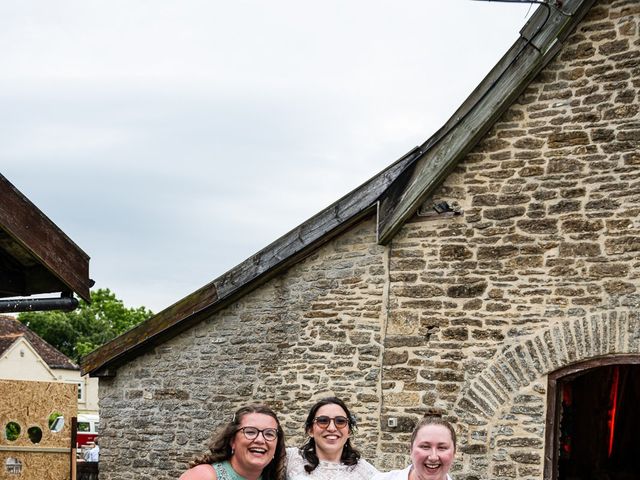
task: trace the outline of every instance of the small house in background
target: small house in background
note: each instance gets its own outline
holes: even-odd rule
[[[605,478],[617,480],[640,479],[640,443],[636,439],[640,416],[640,233],[640,4],[636,0],[568,0],[543,2],[520,32],[521,36],[441,130],[375,177],[222,276],[86,357],[82,369],[100,378],[102,480],[177,478],[191,455],[202,450],[210,432],[228,420],[231,410],[250,401],[266,401],[278,411],[291,446],[303,442],[305,411],[316,398],[334,393],[348,401],[359,420],[355,444],[381,469],[407,466],[410,431],[424,413],[440,414],[455,423],[460,439],[452,476],[458,480],[520,480]]]
[[[79,366],[13,317],[5,315],[0,315],[0,379],[11,380],[68,383],[77,385],[77,410],[79,414],[98,415],[98,379],[87,376],[81,376]]]

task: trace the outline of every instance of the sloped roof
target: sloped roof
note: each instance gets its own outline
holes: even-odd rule
[[[385,245],[420,205],[444,180],[457,164],[482,138],[499,118],[519,96],[536,76],[561,49],[566,39],[574,31],[596,0],[569,0],[556,2],[551,0],[538,8],[520,32],[520,37],[442,128],[419,148],[424,152],[412,166],[381,196],[378,217],[378,242]]]
[[[298,261],[367,215],[377,213],[379,243],[387,243],[426,197],[438,187],[457,163],[477,144],[500,116],[562,47],[564,41],[575,29],[596,0],[565,0],[560,9],[546,4],[540,6],[520,32],[520,37],[444,126],[429,139],[368,181],[273,243],[207,285],[83,358],[82,363],[83,373],[99,376],[113,376],[118,366],[183,331],[242,296]]]
[[[61,230],[3,176],[0,175],[0,247],[0,297],[28,296],[34,294],[58,292],[74,292],[86,301],[90,301],[89,256],[83,251]]]
[[[4,315],[0,315],[0,356],[21,337],[25,338],[50,368],[73,370],[77,370],[80,368],[66,356],[44,340],[13,317]]]

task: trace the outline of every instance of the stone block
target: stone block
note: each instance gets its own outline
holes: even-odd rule
[[[561,226],[560,228],[561,232],[570,233],[590,233],[599,231],[603,228],[603,224],[602,220],[570,219],[572,220],[566,220],[561,222]]]
[[[448,328],[441,329],[441,335],[443,340],[451,340],[464,341],[469,338],[469,333],[467,327],[452,327]]]
[[[404,285],[406,286],[399,285],[397,286],[393,285],[391,289],[392,294],[399,297],[420,298],[429,298],[443,295],[445,291],[441,288],[433,285]]]
[[[637,289],[633,283],[626,282],[619,280],[612,280],[604,283],[604,290],[610,295],[626,295],[635,293]]]
[[[518,220],[517,225],[520,229],[528,233],[535,234],[552,234],[557,232],[557,220],[551,219],[538,219],[534,220]]]
[[[522,206],[511,206],[513,207],[488,208],[483,211],[483,217],[490,220],[503,220],[515,217],[523,216],[526,212],[526,208]]]
[[[609,56],[615,53],[619,53],[629,49],[629,43],[627,39],[621,39],[610,42],[604,43],[598,47],[599,53],[605,56]]]
[[[416,421],[414,417],[402,415],[389,414],[381,415],[380,427],[382,431],[401,432],[407,433],[411,433],[416,425]],[[396,419],[397,423],[397,427],[388,427],[388,419],[392,417]],[[407,448],[408,448],[406,444],[403,444],[406,452]]]
[[[386,407],[417,407],[421,405],[420,396],[419,392],[401,392],[397,393],[393,392],[389,392],[384,394],[384,403]]]
[[[484,247],[479,247],[477,253],[478,260],[495,259],[503,259],[510,258],[516,256],[519,252],[519,248],[515,246],[511,245],[502,245],[498,246]]]
[[[516,478],[516,469],[515,465],[508,463],[497,463],[499,464],[494,464],[493,469],[493,478]]]
[[[559,257],[562,258],[591,257],[598,257],[601,253],[601,249],[600,244],[596,243],[582,242],[562,242],[559,246]]]
[[[494,194],[479,194],[473,196],[472,201],[472,206],[476,207],[489,206],[493,206],[497,205],[498,197]]]
[[[451,286],[447,288],[447,296],[454,298],[471,298],[481,296],[487,288],[487,282],[483,281],[473,281],[475,282],[456,285]]]
[[[640,236],[625,236],[623,237],[609,238],[605,240],[605,252],[610,255],[627,253],[640,251]]]
[[[408,359],[408,352],[403,351],[385,350],[383,358],[383,363],[386,365],[394,365],[406,363]]]
[[[441,261],[457,261],[466,260],[473,257],[473,253],[465,245],[453,244],[449,244],[447,245],[443,245],[440,249],[439,256]]]
[[[606,263],[604,264],[598,264],[594,265],[589,268],[589,273],[591,277],[599,278],[608,277],[625,277],[628,273],[629,269],[629,265],[624,263]]]
[[[531,464],[539,464],[541,459],[541,455],[537,453],[523,452],[514,452],[509,455],[514,461],[518,463]]]

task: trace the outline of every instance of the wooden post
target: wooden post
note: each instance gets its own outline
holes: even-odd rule
[[[76,480],[77,470],[76,460],[77,450],[76,446],[77,438],[77,417],[72,417],[71,422],[71,441],[70,450],[71,454],[70,461],[70,480]]]

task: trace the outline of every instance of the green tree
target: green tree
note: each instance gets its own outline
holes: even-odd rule
[[[99,289],[91,292],[91,304],[80,299],[78,308],[70,312],[51,311],[47,312],[27,312],[19,314],[18,320],[70,358],[77,361],[83,356],[152,316],[153,312],[144,307],[128,308],[108,289]]]

